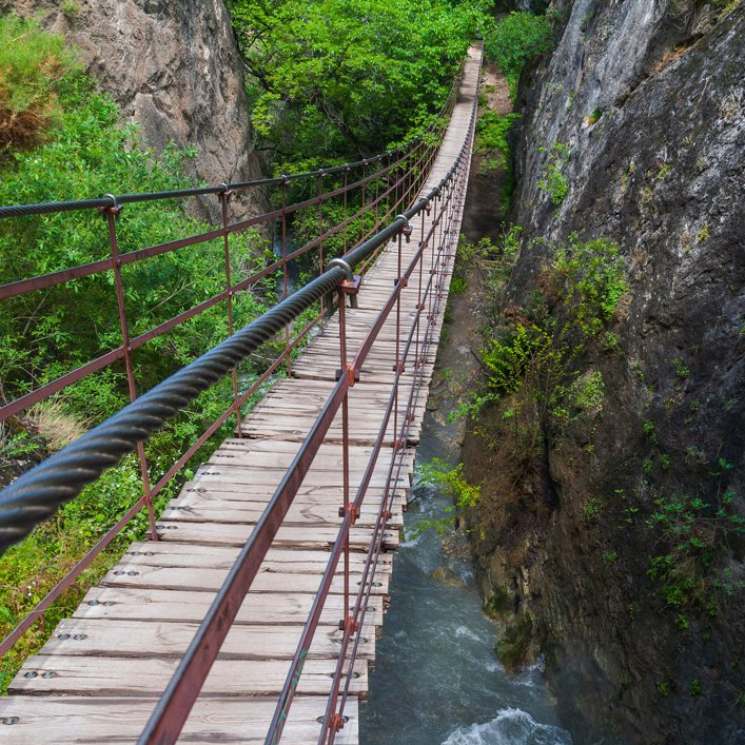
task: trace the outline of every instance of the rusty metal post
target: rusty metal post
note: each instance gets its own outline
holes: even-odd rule
[[[422,302],[423,273],[424,257],[426,252],[425,237],[425,224],[426,220],[425,216],[431,212],[427,210],[420,217],[420,221],[421,229],[419,245],[421,250],[418,263],[418,278],[417,301],[416,309],[417,309],[415,348],[415,355],[414,370],[415,376],[420,366],[419,349],[420,351],[420,339],[421,317],[424,306]]]
[[[347,216],[348,200],[348,184],[350,167],[348,166],[344,169],[343,192],[343,210],[344,220]],[[345,227],[344,232],[344,253],[347,253],[348,243],[348,233]]]
[[[395,374],[394,385],[393,432],[393,454],[394,459],[398,447],[398,425],[399,403],[399,387],[400,377],[403,372],[403,367],[400,356],[401,307],[402,288],[399,288],[396,303],[396,330],[395,334],[396,344],[394,374]],[[397,248],[397,272],[396,283],[398,287],[402,281],[402,250],[403,232],[398,233]]]
[[[137,389],[132,360],[128,322],[121,269],[121,264],[116,225],[116,220],[121,208],[113,195],[106,195],[112,198],[112,206],[102,209],[106,218],[112,259],[120,329],[130,402],[137,398]],[[160,540],[157,532],[154,508],[152,500],[148,465],[143,442],[139,441],[136,448],[143,487],[143,494],[147,508],[150,538],[155,541]]]
[[[288,204],[288,192],[289,180],[287,176],[283,175],[282,189],[283,191],[283,204],[281,212],[281,248],[283,272],[283,299],[287,298],[289,294],[289,263],[286,257],[288,253],[287,238],[287,216],[286,212]],[[290,323],[284,329],[285,345],[289,346],[291,339],[291,332]],[[292,360],[291,355],[288,355],[286,364],[288,377],[292,372]]]
[[[434,279],[435,269],[435,254],[438,244],[437,233],[440,226],[440,222],[442,218],[442,212],[440,208],[441,198],[439,192],[434,198],[434,203],[432,211],[434,223],[432,233],[432,242],[430,254],[430,268],[429,272],[431,276],[431,290],[429,294],[428,303],[428,319],[431,320],[433,312],[433,294],[435,278]]]
[[[343,518],[354,509],[350,499],[349,423],[349,399],[347,390],[344,394],[342,402],[342,468],[343,490],[343,503],[338,515]],[[339,285],[338,294],[339,338],[340,348],[340,363],[339,376],[355,375],[349,368],[347,353],[346,324],[346,294],[348,279]],[[344,563],[343,576],[343,592],[344,600],[343,615],[339,625],[340,630],[346,632],[351,620],[349,609],[350,603],[350,590],[349,586],[350,568],[350,541],[347,533],[343,548]],[[352,513],[352,524],[356,515]],[[354,377],[350,382],[354,385]]]
[[[223,249],[224,267],[227,297],[226,301],[228,332],[231,337],[234,332],[234,315],[233,300],[232,271],[230,255],[229,236],[228,228],[229,224],[229,203],[232,192],[226,188],[219,195],[221,207],[222,223],[224,232],[223,241]],[[238,377],[237,367],[231,371],[231,378],[233,398],[233,404],[237,402],[239,394]],[[240,407],[236,407],[236,434],[238,438],[242,438],[241,414]]]
[[[322,192],[322,185],[323,171],[320,171],[315,180],[316,184],[317,214],[319,236],[323,234],[323,207],[320,199]],[[324,271],[324,241],[320,239],[319,246],[319,277]],[[326,297],[322,296],[320,300],[320,309],[322,313],[325,312],[326,304]]]

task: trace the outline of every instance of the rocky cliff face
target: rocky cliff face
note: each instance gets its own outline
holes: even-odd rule
[[[484,482],[481,510],[471,521],[479,528],[475,548],[484,590],[494,607],[512,611],[512,639],[522,637],[524,648],[547,655],[547,673],[578,744],[619,742],[637,745],[738,745],[745,743],[745,623],[745,549],[739,527],[745,507],[745,217],[745,11],[742,2],[711,3],[689,0],[577,0],[551,4],[562,25],[556,50],[522,81],[524,121],[516,159],[515,221],[526,227],[526,244],[507,287],[504,307],[524,307],[543,287],[542,263],[575,232],[581,239],[606,238],[618,244],[624,257],[629,288],[612,331],[619,341],[613,350],[593,351],[580,364],[602,372],[605,396],[595,417],[559,430],[543,422],[538,445],[526,456],[518,478],[498,436],[484,449],[484,432],[500,432],[495,412],[485,411],[473,425],[464,451],[470,478]]]
[[[252,135],[240,61],[227,10],[222,0],[74,0],[64,3],[41,0],[0,0],[0,11],[12,10],[22,16],[41,15],[45,27],[63,34],[77,46],[89,71],[120,106],[124,116],[138,123],[145,143],[159,151],[171,142],[179,146],[196,148],[195,177],[209,183],[252,178],[260,173],[260,165],[252,147]]]

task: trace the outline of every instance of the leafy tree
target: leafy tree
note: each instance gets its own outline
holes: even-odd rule
[[[372,154],[405,137],[414,126],[425,124],[444,102],[452,80],[487,3],[479,2],[451,3],[441,0],[284,0],[233,0],[229,3],[250,77],[249,91],[253,104],[253,121],[263,140],[262,146],[275,154],[282,169],[289,170]]]
[[[513,99],[516,95],[519,78],[524,66],[537,55],[549,50],[551,46],[552,32],[550,20],[545,16],[538,15],[525,11],[515,11],[493,23],[484,36],[484,45],[486,56],[498,65],[507,78]]]

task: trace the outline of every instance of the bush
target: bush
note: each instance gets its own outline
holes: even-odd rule
[[[496,63],[507,78],[513,98],[515,98],[520,75],[526,64],[539,54],[548,51],[551,46],[551,27],[548,19],[544,16],[535,15],[529,12],[520,12],[516,11],[496,22],[492,28],[485,33],[484,46],[487,58]]]
[[[63,38],[42,31],[36,22],[23,20],[12,14],[0,17],[0,154],[9,148],[26,148],[39,142],[58,119],[61,113],[56,90],[57,82],[75,68],[74,58],[66,46]]]
[[[551,150],[547,163],[545,176],[538,183],[538,188],[549,196],[553,207],[559,207],[569,194],[570,187],[569,180],[563,171],[568,162],[570,154],[569,148],[561,143],[556,143]],[[541,152],[545,152],[545,148],[541,148]]]
[[[483,350],[482,357],[483,364],[488,373],[488,387],[499,395],[512,393],[522,386],[529,374],[543,367],[551,355],[552,337],[546,330],[535,324],[517,324],[514,329],[503,338],[495,339]]]
[[[475,146],[476,153],[485,158],[486,170],[493,171],[509,167],[510,151],[508,136],[515,121],[520,118],[520,114],[512,114],[500,115],[493,111],[488,110],[481,113],[477,126],[477,134]]]

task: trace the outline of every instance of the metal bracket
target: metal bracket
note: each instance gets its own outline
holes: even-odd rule
[[[351,615],[346,618],[339,621],[339,629],[345,631],[349,631],[349,635],[356,633],[359,629],[359,624]]]
[[[355,525],[359,517],[359,509],[353,504],[348,505],[348,510],[351,517],[351,525]],[[347,508],[343,506],[338,510],[339,517],[345,517],[347,513]]]
[[[407,243],[409,243],[413,232],[413,229],[409,220],[404,214],[400,214],[395,217],[396,220],[401,219],[405,221],[405,224],[401,231],[405,237]]]
[[[110,193],[108,193],[103,195],[104,198],[108,198],[112,200],[112,204],[107,206],[101,207],[100,211],[104,216],[110,213],[114,215],[114,216],[118,216],[122,209],[122,206],[118,204],[116,196]]]
[[[357,297],[361,283],[361,275],[354,275],[351,267],[343,258],[336,258],[328,263],[327,270],[334,267],[341,268],[345,273],[346,277],[340,284],[340,288],[343,293],[350,296],[350,303],[352,308],[358,308]]]
[[[355,370],[353,365],[349,364],[344,372],[341,368],[337,368],[335,374],[335,378],[337,381],[341,379],[342,375],[346,374],[349,382],[349,386],[352,387],[360,381],[360,372]]]

